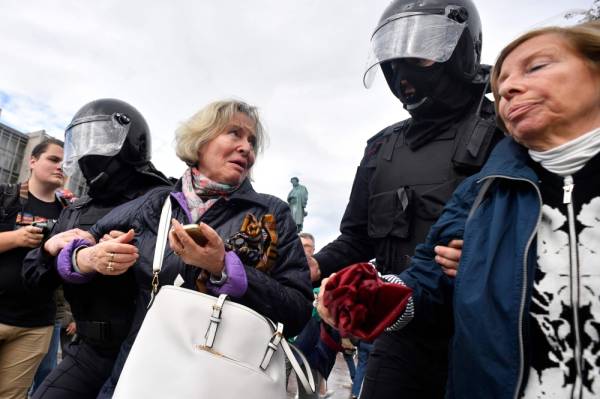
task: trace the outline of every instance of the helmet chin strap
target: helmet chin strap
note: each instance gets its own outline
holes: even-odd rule
[[[100,188],[104,186],[108,181],[109,180],[109,176],[106,172],[102,172],[99,174],[90,181],[89,180],[88,185],[90,188],[94,187]]]
[[[409,112],[416,110],[421,106],[430,98],[427,97],[425,97],[416,103],[405,104],[405,109]]]

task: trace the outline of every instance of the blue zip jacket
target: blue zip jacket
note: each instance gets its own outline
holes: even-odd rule
[[[431,229],[425,243],[418,247],[411,267],[399,276],[413,291],[415,309],[411,327],[429,331],[439,329],[444,320],[454,320],[454,336],[451,342],[447,398],[518,398],[528,370],[526,363],[527,324],[536,250],[535,235],[541,212],[541,197],[536,173],[528,166],[529,156],[526,149],[509,138],[505,138],[497,146],[481,171],[465,180],[457,189],[437,222]],[[463,238],[464,242],[458,274],[454,281],[445,275],[434,259],[434,246],[444,244],[455,238]],[[493,179],[479,205],[474,207],[479,191],[488,179]]]

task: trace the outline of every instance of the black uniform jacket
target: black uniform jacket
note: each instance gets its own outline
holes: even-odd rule
[[[383,273],[399,273],[406,268],[417,244],[424,241],[431,225],[437,220],[446,202],[463,179],[479,170],[487,158],[491,150],[504,135],[495,127],[493,105],[485,99],[480,113],[468,112],[460,119],[418,148],[413,149],[407,142],[406,133],[412,120],[403,121],[387,127],[369,140],[362,159],[356,173],[349,201],[340,226],[341,235],[315,255],[324,277],[354,263],[376,259],[378,269]]]
[[[71,306],[73,316],[77,323],[78,335],[86,338],[90,344],[108,349],[117,350],[129,332],[136,305],[136,286],[134,274],[131,270],[119,276],[96,275],[89,284],[72,284],[63,282],[56,271],[55,258],[50,256],[39,247],[28,253],[23,263],[22,275],[26,286],[33,291],[51,292],[63,283],[65,297]],[[172,183],[161,173],[152,168],[146,167],[139,170],[120,194],[100,200],[86,195],[63,210],[51,233],[53,235],[75,228],[79,228],[87,231],[100,219],[116,207],[132,200],[159,186],[172,187]]]

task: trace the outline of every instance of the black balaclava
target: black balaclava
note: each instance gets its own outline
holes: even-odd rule
[[[119,197],[129,188],[129,184],[135,175],[135,169],[129,165],[123,164],[121,160],[117,157],[109,157],[98,155],[88,155],[79,159],[78,163],[84,177],[89,188],[88,195],[93,198],[100,200]]]
[[[438,63],[425,67],[412,64],[402,60],[394,60],[380,65],[389,72],[384,75],[390,76],[389,84],[393,92],[401,101],[405,109],[411,114],[412,120],[406,135],[406,141],[414,151],[452,126],[452,124],[462,117],[468,108],[474,102],[477,91],[476,86],[460,77],[454,72],[452,65],[454,55],[446,63]],[[415,90],[414,95],[407,96],[404,91],[402,81],[408,82]]]

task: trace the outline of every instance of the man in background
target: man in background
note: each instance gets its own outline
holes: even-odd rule
[[[66,202],[57,196],[56,191],[65,183],[61,165],[63,158],[63,145],[61,141],[49,138],[36,145],[32,151],[29,163],[31,174],[27,182],[16,184],[0,184],[0,399],[25,398],[39,364],[46,353],[51,339],[56,311],[52,291],[44,290],[26,291],[21,275],[22,262],[29,250],[40,246],[50,225],[57,219]]]

